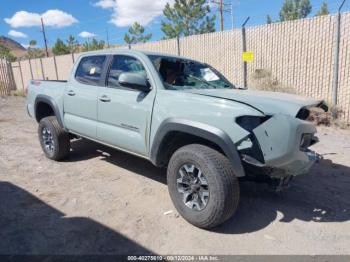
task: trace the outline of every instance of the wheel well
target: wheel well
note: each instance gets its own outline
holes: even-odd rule
[[[54,116],[55,114],[55,113],[51,105],[47,103],[43,102],[39,102],[36,107],[35,115],[36,117],[37,122],[40,122],[41,119],[48,116]]]
[[[188,133],[177,131],[172,131],[167,133],[163,139],[159,147],[157,154],[156,165],[159,166],[167,166],[170,159],[174,152],[178,149],[186,145],[191,144],[201,144],[207,146],[216,150],[225,155],[225,154],[221,147],[209,140]]]

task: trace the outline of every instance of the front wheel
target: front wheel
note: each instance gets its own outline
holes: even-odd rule
[[[178,149],[172,156],[169,162],[167,173],[167,182],[170,195],[175,207],[185,220],[196,226],[202,228],[212,228],[224,222],[234,214],[238,206],[239,200],[239,184],[229,161],[223,154],[211,148],[197,144],[191,144]]]
[[[41,119],[39,124],[38,131],[39,140],[42,148],[45,154],[48,158],[56,161],[61,160],[66,157],[69,153],[70,149],[70,142],[69,135],[59,124],[55,116],[51,116]]]

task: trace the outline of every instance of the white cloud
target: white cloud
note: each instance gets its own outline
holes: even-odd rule
[[[119,27],[124,27],[132,25],[135,21],[145,25],[149,24],[152,20],[161,15],[165,5],[169,2],[171,5],[175,0],[100,0],[93,5],[106,9],[110,9],[113,11],[110,22],[114,24]]]
[[[42,14],[42,15],[45,25],[59,28],[62,27],[70,26],[71,25],[78,22],[78,20],[71,15],[60,10],[56,10],[49,10]]]
[[[23,38],[27,38],[27,35],[21,32],[13,30],[10,30],[8,33],[8,35],[13,36],[11,37]]]
[[[115,1],[113,0],[101,0],[97,2],[93,5],[99,7],[100,7],[104,9],[106,9],[113,8],[115,5]]]
[[[96,34],[90,32],[84,31],[80,33],[79,32],[79,36],[83,38],[91,38],[96,36]]]
[[[40,15],[36,13],[31,13],[24,11],[18,11],[20,12],[16,12],[12,17],[13,18],[6,18],[4,19],[6,23],[10,24],[10,26],[15,28],[20,27],[28,27],[40,25]]]
[[[22,44],[24,43],[20,44],[26,49],[31,45],[28,44]]]
[[[78,20],[71,15],[67,13],[60,10],[55,9],[53,10],[48,10],[42,14],[35,13],[31,13],[26,11],[19,11],[14,14],[11,18],[4,18],[5,22],[14,28],[23,27],[41,26],[41,18],[42,16],[45,26],[49,26],[53,27],[58,28],[66,27],[78,22]]]

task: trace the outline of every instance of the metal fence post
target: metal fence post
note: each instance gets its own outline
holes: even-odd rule
[[[56,80],[58,80],[58,73],[56,60],[56,56],[54,54],[53,59],[54,65],[56,77]]]
[[[44,69],[43,66],[42,59],[40,58],[41,71],[43,79],[44,81],[45,79]]]
[[[20,72],[21,81],[23,90],[25,89],[24,84],[23,75],[20,61],[19,59],[18,64]]]
[[[336,28],[335,39],[334,60],[333,83],[332,86],[332,116],[333,118],[337,118],[337,101],[338,93],[339,63],[339,57],[340,39],[341,19],[341,10],[346,0],[343,0],[341,4],[338,9],[338,11],[336,15]]]
[[[176,37],[177,45],[177,55],[180,56],[181,54],[181,53],[180,50],[181,52],[180,47],[180,40],[179,36]]]
[[[31,60],[29,57],[28,60],[30,68],[31,78],[33,79],[34,78],[33,73],[31,62]]]
[[[250,17],[247,17],[245,21],[242,25],[242,51],[243,53],[247,51],[246,48],[246,33],[245,26],[248,21],[249,21]],[[243,87],[246,88],[247,88],[247,62],[243,61]]]
[[[7,60],[7,65],[9,74],[10,82],[10,88],[11,90],[15,90],[17,89],[16,82],[14,76],[12,63],[8,61]]]

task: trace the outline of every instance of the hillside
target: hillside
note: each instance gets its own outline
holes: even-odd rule
[[[17,57],[17,58],[22,57],[27,53],[26,49],[20,44],[14,40],[10,38],[4,36],[0,36],[0,44],[1,44],[10,49],[11,53]]]
[[[8,48],[12,51],[13,50],[20,50],[25,51],[26,49],[20,44],[14,40],[10,38],[4,36],[0,36],[0,44],[1,44],[7,47]]]

